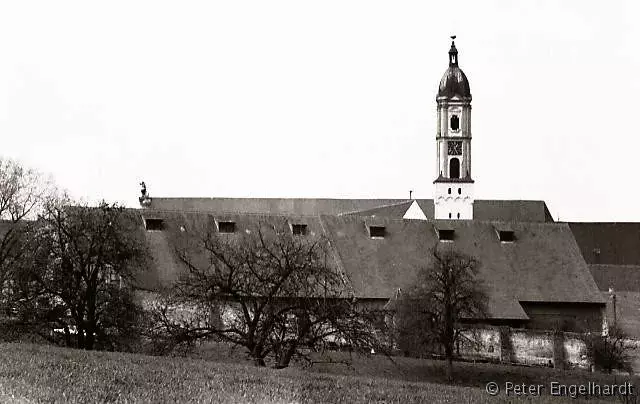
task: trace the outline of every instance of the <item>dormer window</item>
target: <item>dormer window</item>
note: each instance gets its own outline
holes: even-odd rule
[[[307,225],[305,224],[292,224],[292,231],[293,235],[306,235],[307,233]]]
[[[498,232],[499,240],[502,242],[514,242],[515,240],[515,236],[514,231],[510,230],[501,230],[499,231]]]
[[[144,221],[145,225],[145,229],[148,231],[162,231],[164,228],[164,224],[162,219],[154,218],[145,218]]]
[[[234,233],[236,229],[236,225],[235,222],[229,221],[222,221],[218,223],[218,229],[219,233]]]
[[[384,238],[386,233],[385,228],[384,226],[369,226],[369,233],[371,238]]]
[[[441,241],[450,242],[454,240],[454,236],[455,232],[453,229],[439,229],[438,232],[439,240]]]

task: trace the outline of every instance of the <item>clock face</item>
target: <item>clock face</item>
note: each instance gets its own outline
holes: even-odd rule
[[[448,141],[448,154],[451,155],[458,156],[462,154],[462,141]]]

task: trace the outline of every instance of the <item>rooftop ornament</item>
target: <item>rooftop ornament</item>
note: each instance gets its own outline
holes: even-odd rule
[[[148,207],[151,203],[151,197],[148,195],[146,185],[144,181],[143,181],[139,184],[141,187],[141,195],[139,198],[139,202],[142,207]]]

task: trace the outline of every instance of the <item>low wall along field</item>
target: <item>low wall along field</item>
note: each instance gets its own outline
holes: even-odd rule
[[[488,328],[468,330],[463,333],[465,338],[458,351],[462,358],[476,360],[480,359],[506,363],[560,367],[574,367],[588,369],[590,365],[585,355],[586,345],[580,334],[520,329],[511,329],[506,328]]]

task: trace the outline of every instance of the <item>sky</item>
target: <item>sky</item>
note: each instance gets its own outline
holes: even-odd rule
[[[529,199],[546,201],[554,218],[564,221],[640,221],[638,152],[640,137],[637,121],[640,89],[639,1],[543,1],[300,1],[64,1],[0,1],[0,154],[50,175],[74,197],[89,201],[108,200],[136,207],[140,181],[145,180],[151,197],[272,197],[395,198],[432,198],[436,173],[436,95],[439,82],[448,65],[449,36],[455,34],[461,67],[469,79],[472,93],[473,176],[476,199]]]

